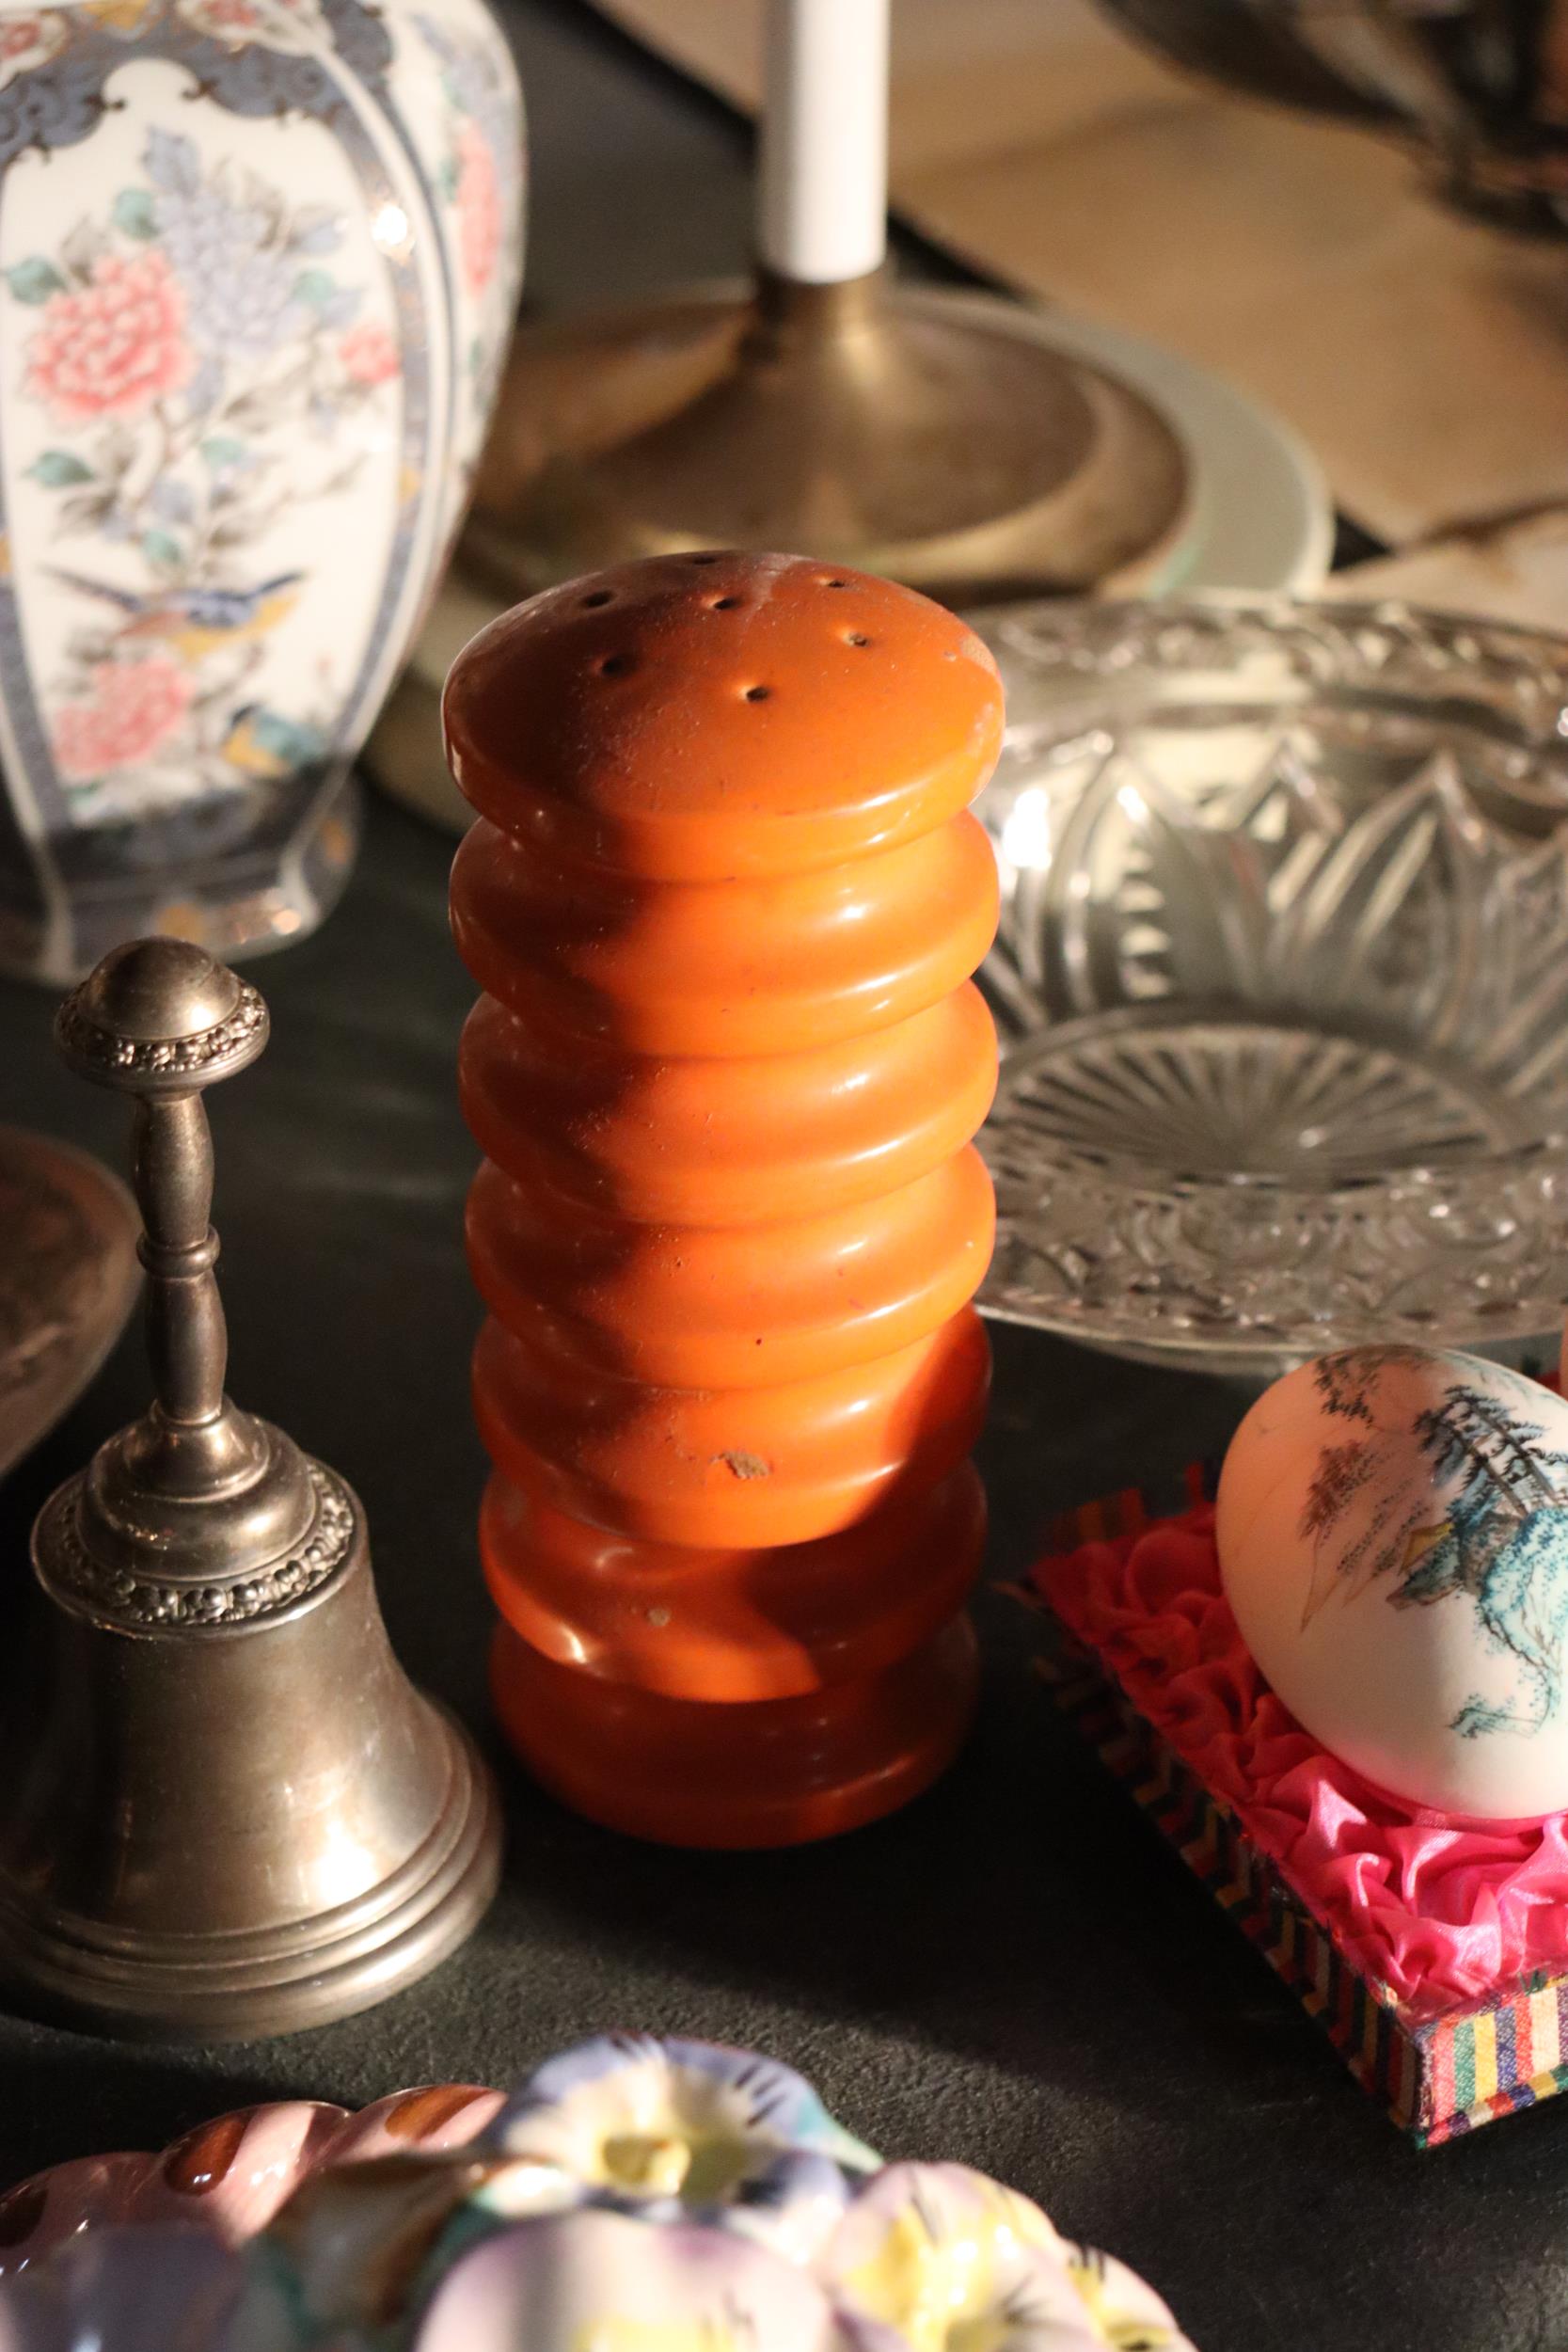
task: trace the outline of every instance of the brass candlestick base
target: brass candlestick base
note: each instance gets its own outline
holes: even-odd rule
[[[953,602],[1097,586],[1168,539],[1184,507],[1186,464],[1173,433],[1142,399],[1101,372],[1051,351],[1000,305],[981,310],[948,294],[894,288],[883,272],[842,284],[813,286],[764,276],[751,303],[701,294],[630,311],[523,330],[516,341],[463,544],[464,569],[509,598],[630,557],[714,546],[800,551],[891,576]]]
[[[73,1068],[133,1097],[154,1405],[53,1496],[38,1518],[32,1552],[43,1607],[0,1740],[0,1968],[38,2005],[94,2028],[208,2040],[285,2031],[368,2007],[426,1972],[470,1931],[493,1893],[499,1870],[499,1816],[489,1778],[464,1733],[411,1687],[392,1656],[374,1597],[361,1505],[341,1479],[223,1394],[227,1335],[215,1279],[212,1150],[200,1090],[254,1061],[267,1040],[267,1013],[258,993],[193,946],[159,938],[115,951],[61,1009],[56,1038]]]

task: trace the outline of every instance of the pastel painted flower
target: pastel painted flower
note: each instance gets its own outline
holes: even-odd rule
[[[456,201],[461,259],[465,278],[471,294],[483,294],[494,274],[501,242],[502,223],[499,184],[493,150],[476,122],[465,116],[458,128]]]
[[[428,13],[421,11],[415,14],[414,23],[441,68],[441,84],[460,112],[483,119],[487,108],[496,104],[498,87],[494,57],[486,44],[471,45],[453,38],[449,27]]]
[[[413,2151],[328,2163],[306,2176],[249,2248],[243,2282],[223,2352],[274,2352],[286,2344],[346,2346],[382,2328],[418,2298],[421,2279],[435,2280],[474,2245],[517,2228],[525,2217],[552,2215],[580,2203],[581,2190],[554,2169],[468,2148]],[[498,2186],[498,2197],[488,2205],[476,2202],[476,2192],[487,2183]]]
[[[791,2070],[752,2054],[700,2043],[610,2036],[552,2059],[502,2109],[486,2136],[487,2143],[535,2164],[558,2166],[598,2201],[653,2219],[673,2220],[687,2215],[752,2236],[799,2261],[809,2261],[841,2218],[853,2182],[875,2169],[877,2157],[832,2121],[809,2085]]]
[[[294,295],[299,268],[293,257],[268,244],[269,223],[261,209],[237,204],[205,187],[194,195],[162,192],[154,200],[154,217],[167,253],[190,292],[190,335],[206,352],[242,364],[267,357],[293,333],[301,317]]]
[[[315,0],[178,0],[179,11],[197,29],[234,49],[255,40],[264,40],[268,47],[298,48],[307,45],[306,36],[321,22]]]
[[[204,28],[214,33],[254,34],[264,23],[263,12],[250,0],[200,0],[200,4],[185,12]]]
[[[388,329],[379,324],[365,322],[350,330],[339,344],[339,358],[346,373],[353,381],[372,388],[398,376],[401,365],[396,341]]]
[[[1191,2352],[1165,2306],[1130,2272],[1061,2239],[1047,2217],[1029,2200],[960,2165],[906,2163],[889,2167],[861,2191],[821,2258],[816,2272],[866,2352]]]
[[[153,186],[151,216],[161,246],[186,292],[190,340],[214,361],[243,364],[267,358],[301,326],[304,313],[299,297],[299,257],[275,240],[275,221],[263,204],[237,202],[202,173],[199,151],[191,136],[152,128],[143,159]]]
[[[1112,2347],[1112,2352],[1194,2352],[1194,2347],[1180,2331],[1169,2309],[1152,2288],[1121,2262],[1092,2248],[1069,2248],[1069,2274],[1089,2317],[1092,2342]]]
[[[123,37],[135,36],[149,20],[159,12],[163,0],[87,0],[83,12],[99,27]]]
[[[714,2231],[679,2226],[657,2229],[611,2212],[584,2211],[557,2219],[526,2222],[468,2252],[446,2273],[411,2333],[410,2352],[849,2352],[851,2342],[817,2281],[768,2249]]]
[[[194,363],[185,333],[186,309],[184,292],[162,251],[135,255],[100,254],[87,285],[50,295],[40,324],[26,344],[26,391],[46,403],[62,423],[80,424],[99,418],[140,416],[154,401],[186,383]]]
[[[0,28],[0,87],[4,87],[19,73],[40,65],[58,54],[69,39],[69,22],[59,10],[8,17]]]
[[[35,49],[45,46],[49,31],[43,15],[24,15],[12,17],[0,25],[0,63],[8,63]]]
[[[239,2258],[207,2232],[178,2226],[129,2224],[92,2228],[0,2282],[0,2338],[8,2352],[62,2352],[62,2347],[110,2346],[113,2352],[202,2352],[220,2336],[241,2278]]]
[[[877,2340],[924,2352],[950,2352],[973,2339],[1012,2352],[1043,2352],[1056,2341],[1042,2330],[1079,2323],[1083,2308],[1068,2279],[1062,2245],[1045,2216],[1025,2200],[961,2166],[900,2164],[886,2168],[857,2198],[821,2259],[821,2274],[844,2309]]]
[[[99,662],[90,670],[90,695],[64,706],[55,716],[54,730],[55,756],[62,774],[74,781],[87,782],[144,761],[179,729],[190,705],[193,689],[188,674],[167,655],[156,652],[133,660]]]

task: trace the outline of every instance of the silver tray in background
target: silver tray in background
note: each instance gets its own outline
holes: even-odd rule
[[[88,1155],[40,1134],[0,1127],[0,1476],[15,1465],[70,1408],[99,1369],[130,1316],[142,1279],[135,1250],[141,1223],[130,1193],[109,1170]]]

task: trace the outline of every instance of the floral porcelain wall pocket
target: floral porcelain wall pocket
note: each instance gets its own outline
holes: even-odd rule
[[[87,5],[28,10],[0,0],[0,963],[59,983],[135,930],[180,931],[228,956],[307,931],[331,905],[354,851],[351,764],[422,613],[459,518],[512,321],[521,261],[522,113],[508,49],[479,0],[87,0]]]
[[[883,2163],[833,2121],[805,2080],[765,2056],[699,2043],[618,2035],[556,2055],[507,2099],[466,2086],[434,2086],[385,2099],[358,2116],[303,2100],[254,2107],[202,2126],[159,2156],[124,2153],[56,2166],[0,2199],[0,2338],[10,2352],[178,2346],[183,2352],[1194,2352],[1162,2298],[1117,2259],[1066,2239],[1030,2200],[959,2164]]]

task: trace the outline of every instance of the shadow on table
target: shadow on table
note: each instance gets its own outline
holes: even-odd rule
[[[1565,2112],[1521,2116],[1433,2156],[1418,2155],[1354,2086],[1323,2039],[1052,1708],[1030,1661],[1039,1628],[1019,1603],[992,1589],[978,1603],[987,1663],[986,1699],[971,1747],[940,1788],[890,1821],[816,1848],[752,1856],[661,1851],[597,1830],[556,1806],[491,1742],[510,1817],[507,1876],[494,1912],[464,1954],[377,2011],[289,2040],[215,2050],[139,2049],[0,2018],[5,2179],[88,2150],[158,2146],[206,2116],[264,2098],[322,2096],[351,2106],[433,2079],[515,2082],[552,2049],[613,2027],[689,2034],[763,2049],[806,2072],[850,2127],[892,2154],[965,2160],[1007,2180],[1159,2281],[1196,2341],[1220,2352],[1278,2352],[1334,2340],[1406,2352],[1492,2344],[1499,2252],[1475,2241],[1507,2214],[1507,2273],[1530,2279],[1524,2321],[1568,2319],[1568,2288],[1560,2294]],[[1163,1382],[1169,1416],[1148,1418],[1149,1378],[1003,1333],[1002,1377],[985,1452],[997,1523],[993,1571],[1017,1574],[1044,1512],[1118,1481],[1133,1417],[1167,1449],[1156,1471],[1221,1440],[1236,1408],[1210,1384]],[[428,1528],[418,1506],[430,1480],[410,1490],[413,1524],[386,1512],[383,1587],[406,1658],[477,1722],[484,1613],[477,1577],[462,1563],[431,1593],[432,1544],[461,1499],[436,1493]],[[81,1433],[65,1432],[0,1498],[10,1543],[54,1476],[80,1458]],[[1052,1386],[1069,1378],[1081,1451],[1069,1463],[1051,1442]],[[1396,2320],[1386,2298],[1388,2244],[1424,2250],[1400,2265],[1404,2307]]]
[[[488,1735],[510,1816],[507,1878],[491,1920],[467,1953],[384,2010],[286,2042],[169,2058],[20,2024],[0,2031],[0,2053],[23,2036],[31,2083],[11,2132],[28,2165],[105,2143],[113,2116],[143,2146],[218,2106],[282,2092],[357,2101],[432,2077],[506,2081],[559,2042],[618,2026],[754,2042],[780,2054],[844,2035],[956,2057],[1092,2099],[1164,2110],[1201,2049],[1224,2053],[1239,2096],[1256,2101],[1259,2071],[1287,2070],[1316,2044],[1256,1961],[1054,1712],[1032,1663],[1040,1628],[1018,1600],[988,1588],[977,1603],[987,1661],[986,1694],[971,1746],[939,1788],[892,1820],[828,1844],[764,1855],[692,1853],[643,1846],[577,1820],[537,1789]],[[1033,1551],[1041,1510],[1116,1483],[1122,1375],[1113,1362],[1075,1356],[1074,1425],[1085,1427],[1085,1397],[1101,1404],[1095,1454],[1037,1486],[1051,1407],[1024,1384],[1039,1342],[1000,1332],[998,1398],[985,1449],[993,1509],[992,1575],[1017,1575]],[[426,1604],[402,1628],[404,1581],[389,1549],[382,1581],[388,1616],[409,1664],[473,1721],[483,1716],[468,1636],[483,1619],[477,1570],[452,1597],[464,1637],[451,1658],[425,1652]],[[0,1535],[16,1560],[33,1509],[88,1448],[71,1422],[0,1492]],[[1193,1435],[1212,1443],[1235,1413],[1206,1383],[1212,1400]],[[1118,2040],[1146,2047],[1137,2067],[1104,2058],[1109,2024]]]

